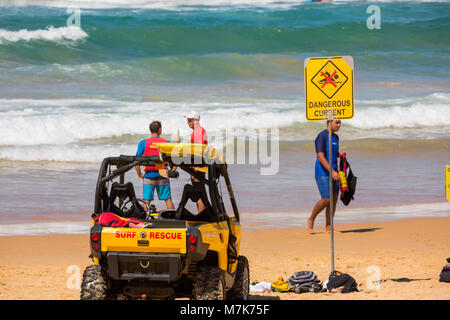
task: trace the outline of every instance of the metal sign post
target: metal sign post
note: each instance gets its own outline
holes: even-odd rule
[[[305,59],[304,65],[305,105],[305,111],[306,119],[311,121],[322,120],[351,119],[354,115],[354,85],[353,58],[349,56],[341,57],[313,57]],[[330,200],[329,208],[330,212],[331,260],[331,271],[335,271],[334,260],[334,202],[332,168],[332,140],[331,125],[328,127],[329,159],[329,178]]]
[[[335,268],[334,267],[334,217],[333,213],[334,201],[333,187],[332,168],[332,143],[331,122],[329,126],[328,124],[329,147],[329,178],[330,198],[330,202],[329,206],[330,210],[330,225],[331,229],[330,233],[331,241],[331,272],[334,272]],[[331,116],[329,119],[332,120]]]

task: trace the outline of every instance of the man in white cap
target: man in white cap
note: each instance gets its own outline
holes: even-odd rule
[[[191,112],[187,114],[186,113],[185,117],[187,120],[188,125],[193,131],[191,138],[191,143],[208,144],[207,139],[207,135],[205,129],[199,124],[200,116],[197,112]]]
[[[193,143],[204,144],[208,145],[206,130],[199,124],[200,117],[199,113],[195,112],[190,112],[184,116],[187,120],[188,125],[193,131],[190,142]],[[205,209],[205,206],[200,198],[197,202],[197,208],[199,213]],[[192,176],[191,175],[191,179],[193,184],[199,181]]]

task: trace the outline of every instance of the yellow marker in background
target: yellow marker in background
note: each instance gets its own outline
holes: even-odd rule
[[[449,201],[450,203],[450,165],[447,165],[446,168],[446,195],[447,201]]]

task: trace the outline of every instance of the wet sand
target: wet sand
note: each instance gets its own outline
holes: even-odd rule
[[[341,224],[336,226],[335,243],[335,265],[337,270],[350,274],[356,279],[360,292],[347,294],[337,293],[251,293],[251,299],[309,299],[416,299],[425,300],[429,299],[450,300],[450,283],[439,283],[439,274],[450,253],[450,218],[421,218],[386,222],[379,222],[355,224]],[[43,299],[70,300],[79,298],[79,280],[85,267],[91,263],[89,258],[88,235],[52,235],[46,236],[1,237],[2,243],[0,250],[0,299]],[[330,271],[330,238],[323,227],[318,226],[312,235],[305,228],[279,229],[263,229],[251,231],[244,231],[241,247],[241,253],[249,258],[252,281],[261,281],[272,282],[281,276],[287,279],[293,272],[305,270],[314,271],[322,281],[326,280]]]

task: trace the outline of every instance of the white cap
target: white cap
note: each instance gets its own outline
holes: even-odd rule
[[[185,115],[184,117],[188,119],[195,119],[199,120],[200,118],[200,117],[199,113],[192,111],[186,114]]]

